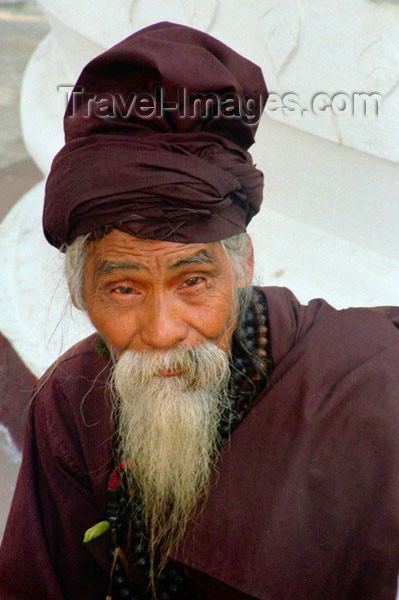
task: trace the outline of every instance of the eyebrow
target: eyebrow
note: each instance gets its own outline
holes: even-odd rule
[[[148,270],[147,268],[139,264],[126,262],[102,261],[96,268],[96,274],[104,275],[112,273],[119,270],[140,270],[144,269]]]
[[[96,274],[101,275],[105,275],[113,273],[116,271],[125,270],[136,270],[134,271],[144,270],[149,271],[148,267],[147,267],[138,263],[127,262],[103,261],[96,267]],[[174,270],[188,264],[203,263],[213,263],[214,261],[213,257],[205,250],[202,250],[191,256],[183,257],[170,264],[167,268],[170,270]]]
[[[200,251],[191,256],[181,258],[169,265],[167,269],[177,269],[185,265],[195,263],[213,263],[214,261],[213,257],[205,250],[200,250]]]

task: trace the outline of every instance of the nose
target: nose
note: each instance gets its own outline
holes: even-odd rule
[[[140,331],[141,342],[145,349],[167,350],[177,345],[186,339],[188,331],[188,327],[184,319],[182,308],[179,303],[171,298],[163,296],[156,296],[148,300],[143,310]]]

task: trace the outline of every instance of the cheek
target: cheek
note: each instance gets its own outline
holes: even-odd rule
[[[235,316],[236,312],[235,302],[232,293],[225,292],[214,296],[210,296],[196,312],[196,322],[192,324],[197,327],[206,338],[212,340],[216,341],[226,337],[230,338],[235,326],[236,320]]]
[[[135,329],[135,320],[132,311],[122,311],[114,310],[109,308],[105,309],[101,309],[97,307],[89,307],[88,312],[90,318],[94,326],[101,335],[105,338],[115,347],[122,350],[126,348]]]

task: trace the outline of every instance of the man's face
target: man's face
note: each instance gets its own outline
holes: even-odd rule
[[[218,242],[188,244],[140,239],[118,230],[114,230],[103,239],[90,243],[84,274],[84,295],[89,315],[95,327],[119,355],[125,350],[169,350],[177,346],[193,347],[210,340],[225,351],[229,349],[236,322],[235,296],[237,283],[242,286],[250,282],[236,282],[229,259],[224,250]],[[248,281],[251,276],[251,264],[248,268]]]

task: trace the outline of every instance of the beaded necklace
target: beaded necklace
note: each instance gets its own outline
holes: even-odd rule
[[[111,563],[111,567],[107,600],[150,600],[154,598],[150,586],[150,562],[148,546],[140,503],[140,499],[136,496],[133,501],[135,512],[133,520],[129,519],[126,498],[123,491],[123,463],[119,463],[110,476],[107,491],[107,510],[106,517],[110,526],[112,547],[109,552]],[[228,407],[224,410],[219,427],[218,450],[224,445],[233,431],[248,413],[258,392],[267,385],[270,366],[270,360],[268,356],[268,310],[265,297],[260,290],[254,289],[252,301],[245,314],[242,324],[235,333],[233,339],[231,365],[231,382]],[[194,586],[183,570],[172,559],[168,559],[165,568],[157,574],[155,580],[157,600],[180,600],[196,597]],[[131,569],[123,549],[129,544],[133,552],[134,563]],[[137,582],[137,587],[133,589],[130,578]]]

